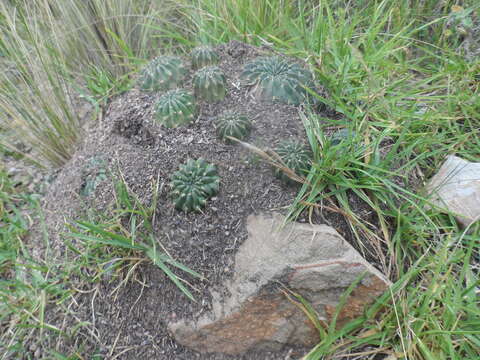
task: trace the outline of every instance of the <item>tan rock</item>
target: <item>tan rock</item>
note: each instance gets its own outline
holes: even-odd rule
[[[321,321],[330,321],[340,297],[351,284],[363,276],[361,281],[349,297],[337,320],[338,327],[361,314],[366,305],[370,304],[387,289],[390,283],[381,273],[368,263],[330,226],[290,223],[284,226],[285,218],[276,213],[248,217],[247,224],[249,236],[237,253],[234,278],[226,286],[231,295],[225,299],[215,293],[212,313],[195,321],[181,321],[169,326],[177,342],[201,352],[221,352],[229,354],[240,354],[250,350],[278,350],[286,344],[312,345],[319,341],[318,332],[301,308],[287,295],[286,288],[299,294],[313,306]]]

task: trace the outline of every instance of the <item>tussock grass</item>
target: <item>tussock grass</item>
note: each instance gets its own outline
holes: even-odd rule
[[[70,157],[83,133],[75,106],[79,97],[78,88],[88,86],[96,99],[100,89],[110,96],[118,78],[129,75],[141,60],[159,52],[162,42],[158,30],[170,15],[172,6],[166,1],[161,4],[143,0],[104,0],[84,1],[68,0],[56,2],[50,2],[48,6],[41,0],[19,0],[14,5],[6,1],[0,4],[0,48],[4,70],[0,74],[0,124],[5,131],[2,135],[2,145],[21,152],[21,143],[34,149],[30,154],[31,159],[42,165],[62,166]],[[103,80],[96,81],[100,74],[104,74]]]
[[[29,351],[25,346],[28,339],[53,333],[62,334],[61,330],[49,324],[49,319],[45,318],[46,308],[50,305],[60,306],[69,296],[69,292],[65,285],[65,278],[63,273],[57,269],[46,259],[33,259],[24,243],[24,237],[28,232],[31,221],[27,213],[33,213],[39,210],[38,202],[35,197],[20,190],[16,183],[11,180],[5,170],[1,167],[0,172],[0,329],[0,359],[7,359],[20,358]],[[48,237],[45,237],[45,245],[48,250]]]
[[[31,9],[22,12],[10,7],[5,3],[1,3],[0,10],[2,17],[1,25],[2,49],[6,55],[4,61],[6,69],[0,75],[0,107],[2,114],[0,119],[2,128],[6,129],[8,137],[4,137],[3,145],[13,150],[19,150],[21,143],[34,148],[33,159],[44,159],[57,166],[63,164],[69,157],[81,133],[79,120],[73,110],[73,97],[66,78],[66,65],[61,56],[45,36],[44,24],[37,20],[31,20]]]
[[[184,284],[184,280],[171,269],[180,270],[193,277],[203,279],[203,276],[184,265],[174,260],[163,247],[155,236],[154,223],[156,214],[157,200],[161,188],[158,180],[152,187],[153,198],[150,206],[144,206],[131,191],[121,176],[115,183],[115,193],[116,203],[110,214],[101,214],[101,218],[94,221],[79,221],[72,227],[70,236],[81,241],[85,244],[85,249],[81,251],[72,245],[68,245],[82,260],[91,263],[93,258],[95,262],[99,261],[95,254],[99,252],[104,253],[104,248],[108,247],[115,250],[116,256],[110,255],[108,260],[103,259],[99,262],[105,262],[109,271],[119,268],[126,268],[127,278],[121,283],[126,283],[136,267],[147,259],[160,268],[165,274],[190,300],[196,301],[190,290]],[[94,277],[99,278],[106,271],[101,271]]]

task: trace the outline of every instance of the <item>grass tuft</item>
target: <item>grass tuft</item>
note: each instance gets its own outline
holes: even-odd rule
[[[90,264],[92,259],[97,263],[104,263],[106,269],[110,272],[126,263],[127,273],[130,274],[133,269],[146,258],[161,269],[170,280],[191,300],[195,301],[194,297],[184,284],[185,281],[173,272],[170,267],[175,268],[195,278],[203,279],[203,276],[173,259],[163,247],[155,236],[154,223],[158,194],[162,191],[159,183],[153,186],[154,190],[152,204],[148,207],[144,206],[128,188],[121,177],[115,185],[116,208],[112,210],[112,215],[106,223],[100,220],[92,221],[79,221],[72,227],[70,236],[83,242],[87,250],[81,251],[74,249],[76,253],[81,254]],[[95,254],[106,246],[116,250],[108,259],[98,259]],[[101,275],[106,271],[102,271],[97,275]]]

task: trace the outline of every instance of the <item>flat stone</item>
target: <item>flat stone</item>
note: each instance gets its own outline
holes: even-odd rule
[[[233,279],[225,284],[230,296],[224,297],[217,293],[213,294],[213,312],[193,321],[181,320],[169,325],[170,330],[178,342],[199,352],[219,352],[229,354],[240,354],[250,350],[279,350],[286,344],[311,346],[319,341],[318,331],[287,290],[300,295],[313,306],[320,320],[327,322],[331,320],[341,296],[352,283],[362,278],[348,298],[337,319],[337,327],[362,314],[366,305],[370,304],[387,289],[390,283],[382,274],[371,265],[332,228],[325,225],[313,225],[297,223],[285,223],[285,217],[275,213],[250,216],[247,221],[248,238],[240,248],[236,256],[235,272]]]
[[[427,190],[431,197],[432,203],[456,215],[456,219],[464,226],[468,226],[480,218],[480,163],[473,163],[452,155],[447,157],[446,161],[441,167],[438,173],[431,179],[427,185]]]

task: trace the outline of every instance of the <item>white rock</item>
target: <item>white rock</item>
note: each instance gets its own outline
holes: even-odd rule
[[[438,172],[430,181],[427,186],[427,190],[430,195],[432,203],[441,208],[453,213],[458,221],[464,226],[468,226],[480,218],[480,163],[473,163],[452,155],[447,157],[447,159]]]

